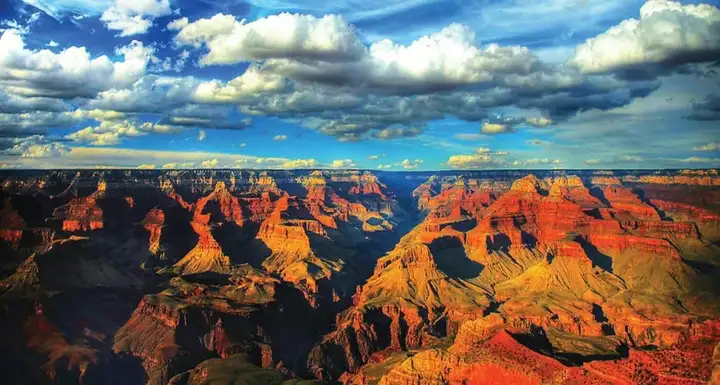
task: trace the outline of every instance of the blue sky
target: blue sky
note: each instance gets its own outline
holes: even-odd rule
[[[390,170],[570,168],[679,168],[720,167],[720,12],[718,2],[609,0],[403,0],[292,1],[288,0],[8,0],[0,8],[0,90],[0,168],[109,167],[364,168]]]

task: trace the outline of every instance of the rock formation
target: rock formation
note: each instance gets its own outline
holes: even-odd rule
[[[90,170],[1,175],[0,348],[12,357],[0,370],[13,383],[151,384],[270,383],[417,384],[621,384],[718,382],[717,350],[720,345],[720,196],[717,170],[648,171],[510,171],[382,173],[363,171]]]

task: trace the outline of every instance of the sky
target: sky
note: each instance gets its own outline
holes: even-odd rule
[[[253,168],[272,169],[317,168],[396,170],[492,169],[605,169],[718,168],[720,159],[720,0],[707,2],[656,0],[259,0],[0,0],[0,169],[55,168]]]

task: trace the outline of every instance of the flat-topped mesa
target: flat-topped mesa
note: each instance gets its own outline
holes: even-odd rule
[[[26,227],[25,221],[14,208],[10,199],[8,197],[3,203],[0,209],[0,239],[4,241],[13,248],[16,249],[20,246],[20,242],[23,235],[23,231]]]
[[[712,174],[705,174],[701,175],[695,174],[684,174],[682,175],[644,175],[640,176],[628,175],[623,178],[623,182],[647,184],[667,184],[709,186],[720,186],[720,176]]]
[[[87,231],[102,229],[104,225],[104,214],[102,208],[98,205],[98,200],[105,197],[107,190],[107,185],[106,181],[101,179],[98,183],[96,191],[86,197],[77,197],[72,199],[66,204],[55,209],[52,216],[62,220],[62,230],[70,232]]]
[[[153,255],[157,255],[160,250],[160,241],[162,233],[162,229],[165,223],[165,215],[162,209],[156,207],[149,211],[142,222],[143,227],[149,234],[149,244],[148,249]]]
[[[616,176],[593,176],[590,180],[590,184],[598,186],[604,186],[608,185],[613,186],[621,186],[622,182],[620,178]]]

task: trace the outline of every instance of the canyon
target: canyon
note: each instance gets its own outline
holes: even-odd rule
[[[309,384],[384,385],[579,384],[720,384],[720,173],[710,170],[578,170],[395,172],[352,170],[35,170],[0,172],[0,372],[4,384]]]

